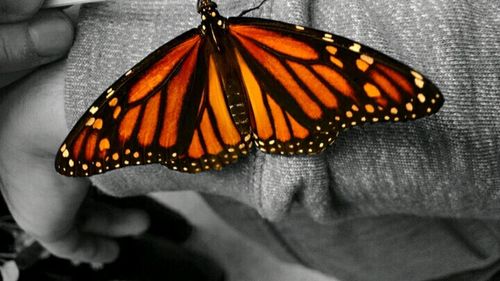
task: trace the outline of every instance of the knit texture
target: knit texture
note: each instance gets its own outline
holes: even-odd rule
[[[251,15],[299,24],[331,32],[362,42],[402,61],[421,71],[441,89],[446,103],[438,114],[413,122],[397,124],[379,124],[351,129],[340,136],[334,145],[321,155],[312,157],[282,157],[255,152],[249,157],[218,172],[211,172],[194,175],[181,174],[157,165],[120,169],[92,179],[104,191],[119,196],[141,194],[158,190],[192,189],[231,197],[254,207],[264,217],[275,220],[283,217],[294,201],[300,201],[300,210],[292,212],[292,217],[275,225],[285,241],[293,243],[299,255],[313,266],[349,280],[401,280],[401,276],[415,276],[403,280],[426,280],[464,271],[477,270],[491,268],[500,255],[494,223],[468,219],[498,219],[500,175],[500,113],[500,3],[496,1],[378,1],[344,0],[334,1],[277,0],[269,2]],[[200,20],[196,12],[195,1],[153,1],[122,0],[87,6],[82,10],[76,41],[69,58],[65,105],[68,123],[71,127],[92,102],[117,78],[150,52],[184,31],[198,25]],[[409,263],[412,257],[401,252],[382,261],[383,247],[391,244],[380,242],[381,237],[374,234],[367,244],[361,243],[360,229],[379,230],[387,235],[397,233],[400,228],[414,230],[400,235],[402,242],[413,236],[415,243],[401,243],[418,250],[434,239],[442,241],[441,233],[449,240],[448,249],[463,242],[453,234],[457,228],[468,237],[474,232],[486,240],[473,240],[468,259],[448,259],[445,267],[424,263],[390,267],[396,261]],[[221,14],[232,17],[260,1],[218,1]],[[347,248],[319,246],[332,245],[344,239],[344,245],[374,247],[373,254],[361,251],[348,252]],[[421,217],[448,217],[465,219],[451,222],[454,230],[449,233],[449,221],[398,216],[394,215],[413,215]],[[340,225],[320,226],[312,225],[305,212],[319,222],[336,222],[353,219]],[[474,255],[476,246],[487,251],[488,260]],[[413,252],[415,259],[424,261],[429,253]],[[461,254],[456,251],[441,249],[446,256]],[[328,239],[312,241],[315,234]],[[318,229],[316,233],[308,233],[307,229]],[[326,252],[313,254],[315,248]]]

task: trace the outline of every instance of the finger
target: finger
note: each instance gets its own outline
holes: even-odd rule
[[[159,236],[176,243],[183,243],[189,238],[193,231],[193,227],[189,221],[180,214],[154,199],[147,196],[143,196],[122,198],[117,198],[104,195],[99,195],[96,200],[121,208],[136,209],[144,210],[149,216],[150,222],[150,226],[148,229],[148,234]]]
[[[0,73],[6,73],[15,72],[32,68],[55,60],[65,55],[71,46],[73,41],[74,32],[72,24],[68,17],[61,11],[54,10],[50,11],[42,11],[39,13],[28,22],[17,23],[0,25]]]
[[[138,235],[144,232],[148,229],[150,221],[148,214],[144,211],[137,209],[123,209],[102,203],[98,202],[91,202],[86,205],[82,211],[83,215],[81,222],[80,230],[83,232],[99,235],[113,237],[120,237]]]
[[[41,7],[44,1],[45,0],[2,0],[0,3],[0,23],[21,21],[32,17]]]
[[[2,74],[0,77],[0,88],[2,88],[14,82],[28,74],[32,72],[32,69],[26,69],[28,70],[23,70],[15,72]]]
[[[111,239],[100,236],[85,233],[81,232],[76,229],[74,229],[62,237],[60,237],[56,240],[48,241],[39,240],[40,243],[51,253],[59,257],[81,262],[98,263],[108,263],[113,261],[119,256],[119,246],[117,242]]]

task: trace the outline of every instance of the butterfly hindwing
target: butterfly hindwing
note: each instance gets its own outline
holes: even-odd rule
[[[332,142],[341,130],[368,122],[373,123],[385,121],[395,122],[416,119],[436,112],[444,102],[437,87],[415,70],[375,50],[345,38],[320,31],[275,21],[251,18],[230,18],[229,32],[233,39],[241,70],[242,78],[247,90],[252,110],[253,124],[258,146],[265,152],[287,154],[314,154],[322,151]]]

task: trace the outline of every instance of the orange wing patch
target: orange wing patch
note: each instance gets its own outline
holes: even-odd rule
[[[382,94],[378,87],[371,83],[365,83],[363,87],[363,89],[366,95],[370,98],[376,101],[377,103],[378,104],[384,107],[388,104],[388,100],[382,96]]]
[[[315,60],[319,58],[318,53],[308,45],[300,41],[288,36],[261,28],[258,28],[246,25],[237,25],[233,26],[230,26],[230,32],[236,35],[249,37],[270,48],[287,55],[301,59],[310,60]]]
[[[276,130],[276,137],[279,141],[283,142],[287,142],[291,139],[291,135],[284,115],[282,110],[279,106],[271,97],[272,96],[267,95],[268,102],[270,107],[274,122],[274,123]]]
[[[168,86],[167,91],[166,111],[165,116],[169,117],[164,119],[164,120],[159,141],[160,145],[165,148],[169,148],[173,146],[177,143],[178,129],[179,131],[178,125],[184,97],[187,93],[189,79],[195,69],[198,56],[198,49],[196,46],[183,63],[181,71],[171,80]]]
[[[86,157],[87,161],[91,161],[94,155],[95,149],[96,149],[97,139],[98,137],[97,132],[92,132],[89,136],[87,140],[85,151],[85,159]]]
[[[142,120],[142,121],[138,135],[138,140],[141,145],[145,147],[149,146],[152,143],[157,127],[159,113],[160,101],[160,97],[161,97],[160,93],[156,93],[148,102],[145,108],[144,114]]]
[[[304,139],[308,137],[309,135],[309,131],[301,125],[288,113],[287,112],[287,116],[290,121],[293,132],[294,137],[298,138],[299,139]]]
[[[86,136],[88,132],[88,128],[86,128],[79,134],[75,141],[73,145],[73,155],[78,156],[79,156],[84,142]]]
[[[258,135],[265,140],[269,139],[273,134],[273,129],[266,109],[264,104],[263,95],[260,87],[254,75],[242,57],[238,50],[235,50],[236,56],[240,67],[241,73],[246,89],[252,109]]]
[[[333,87],[343,95],[349,98],[354,101],[357,101],[358,99],[353,88],[343,75],[336,71],[324,65],[312,65],[313,69],[324,79]]]
[[[297,75],[307,86],[316,97],[326,106],[331,109],[338,108],[338,102],[336,97],[316,76],[303,65],[291,61],[287,61],[287,62]]]
[[[143,98],[159,85],[171,72],[175,65],[192,49],[195,44],[199,44],[200,37],[196,36],[184,42],[173,49],[146,71],[138,82],[131,87],[129,95],[129,102],[132,103],[137,101]]]
[[[200,126],[200,129],[207,148],[207,152],[210,154],[215,155],[219,154],[223,149],[216,136],[210,120],[207,111],[205,111],[202,118]]]
[[[377,68],[381,70],[382,72],[388,76],[408,94],[411,95],[414,93],[413,87],[408,80],[409,79],[405,77],[396,71],[384,65],[379,63],[378,65],[377,63]]]
[[[188,156],[192,158],[197,159],[201,158],[205,153],[201,144],[198,130],[195,130],[193,137],[191,141],[191,144],[188,150]]]
[[[397,88],[386,78],[382,75],[377,72],[373,71],[372,70],[369,74],[369,75],[377,85],[379,85],[381,89],[387,93],[390,98],[398,103],[401,103],[402,99],[401,95]]]
[[[221,133],[221,136],[225,144],[230,145],[234,145],[238,143],[241,139],[239,132],[236,128],[228,110],[228,106],[226,102],[217,70],[213,57],[210,57],[209,62],[209,74],[208,72],[209,93],[208,91],[209,102],[213,110],[215,117],[217,121],[217,125]]]
[[[127,112],[124,117],[120,125],[119,130],[119,138],[122,143],[124,143],[128,141],[132,135],[133,132],[139,116],[141,109],[142,105],[138,105]]]

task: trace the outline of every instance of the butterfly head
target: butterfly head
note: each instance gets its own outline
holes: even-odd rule
[[[214,21],[218,21],[221,17],[217,10],[217,6],[214,2],[207,0],[198,0],[198,13],[200,13],[202,18],[202,21],[205,23]]]
[[[221,36],[219,33],[226,28],[226,18],[222,17],[217,10],[217,4],[209,0],[198,0],[198,11],[201,15],[202,21],[201,26],[200,26],[202,34],[206,34],[210,35],[218,50],[220,50],[220,46],[219,46],[217,37]]]
[[[215,2],[208,0],[198,0],[197,6],[198,12],[198,13],[202,14],[206,12],[216,11],[217,5]]]

